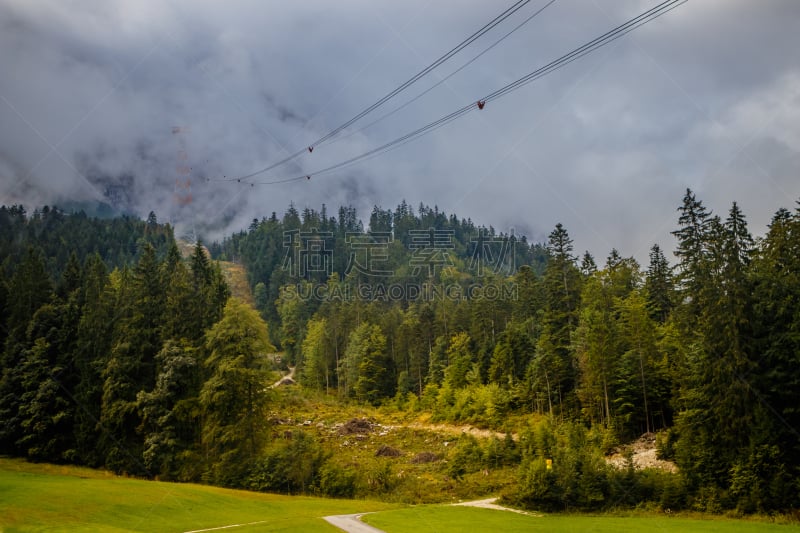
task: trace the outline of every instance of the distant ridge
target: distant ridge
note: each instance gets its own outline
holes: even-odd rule
[[[137,216],[132,213],[121,211],[108,203],[101,201],[66,201],[54,203],[55,207],[67,213],[77,213],[82,211],[89,217],[104,219],[109,219],[124,215]]]

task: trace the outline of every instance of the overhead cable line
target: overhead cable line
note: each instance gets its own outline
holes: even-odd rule
[[[524,26],[548,7],[553,4],[556,0],[551,0],[546,4],[530,15],[522,22],[501,37],[474,57],[430,87],[402,105],[376,119],[364,126],[344,136],[338,137],[334,142],[348,138],[369,128],[402,110],[445,82],[494,48],[504,40]]]
[[[283,183],[305,179],[309,179],[313,176],[331,172],[403,145],[452,121],[477,108],[482,110],[487,102],[498,99],[546,75],[551,73],[588,54],[612,42],[630,32],[650,22],[687,2],[689,0],[667,0],[650,9],[566,54],[505,86],[426,125],[382,145],[333,165],[299,176],[271,181],[251,182],[251,184],[265,185]]]
[[[517,89],[592,52],[603,46],[609,44],[617,39],[679,6],[687,2],[689,0],[667,0],[658,5],[574,50],[502,88],[484,97],[482,101],[489,102]]]
[[[364,110],[349,120],[319,139],[308,148],[310,148],[323,143],[365,116],[416,82],[442,64],[473,42],[502,22],[531,1],[529,0],[519,0],[514,4],[448,52],[435,61],[430,65]]]
[[[353,117],[307,146],[292,153],[277,162],[246,175],[238,176],[234,178],[226,178],[220,181],[242,181],[263,173],[285,164],[307,152],[312,153],[315,147],[328,141],[353,124],[379,107],[404,90],[415,83],[505,20],[532,0],[519,0],[439,58],[419,72]]]

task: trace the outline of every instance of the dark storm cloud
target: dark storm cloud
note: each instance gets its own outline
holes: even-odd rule
[[[249,186],[226,180],[252,172],[309,144],[397,86],[498,13],[503,6],[489,2],[322,2],[267,3],[258,1],[145,2],[117,0],[105,3],[5,0],[0,11],[0,201],[34,203],[101,198],[145,216],[152,209],[161,217],[216,237],[293,203],[299,208],[354,204],[365,222],[373,205],[392,208],[404,197],[414,208],[422,201],[506,232],[512,228],[540,241],[559,220],[571,231],[578,252],[587,248],[603,259],[612,246],[643,259],[653,241],[672,249],[669,231],[675,227],[675,210],[686,187],[691,187],[718,213],[738,199],[758,234],[778,206],[792,206],[800,194],[797,166],[800,152],[800,68],[794,50],[800,49],[800,4],[794,1],[694,0],[601,50],[411,144],[337,172],[283,185]],[[371,128],[324,146],[256,179],[267,181],[310,173],[391,140],[520,77],[657,3],[653,0],[599,1],[560,0],[493,50],[417,102]],[[507,24],[397,99],[400,104],[454,70],[512,26]],[[179,207],[181,152],[191,168],[192,205]],[[529,6],[513,24],[544,3]],[[393,109],[390,104],[362,123]]]

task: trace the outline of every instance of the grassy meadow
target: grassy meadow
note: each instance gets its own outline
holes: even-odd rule
[[[787,533],[800,531],[800,526],[710,517],[706,519],[687,518],[676,516],[651,516],[527,515],[504,511],[468,507],[431,505],[392,510],[364,516],[363,521],[388,533],[453,532],[466,531],[493,531],[507,533],[540,532],[557,533],[565,532],[610,533],[649,531],[653,533],[679,532],[684,533],[735,533]]]
[[[165,483],[118,477],[102,471],[75,467],[27,463],[23,461],[0,458],[0,531],[7,533],[15,531],[176,532],[193,531],[235,524],[253,524],[231,530],[248,532],[263,531],[301,532],[312,531],[338,531],[320,518],[329,515],[382,510],[397,507],[390,504],[368,501],[279,496],[190,484]]]
[[[236,525],[225,530],[246,532],[267,531],[293,532],[339,531],[322,520],[322,516],[365,512],[364,521],[389,533],[485,531],[521,532],[540,531],[554,532],[581,531],[601,533],[649,530],[655,532],[719,532],[772,533],[800,531],[800,526],[714,517],[654,516],[527,515],[487,509],[441,505],[404,506],[367,500],[342,500],[297,496],[280,496],[191,484],[166,483],[119,477],[104,471],[68,466],[29,463],[15,459],[0,458],[0,533],[21,531],[180,532],[198,531]]]

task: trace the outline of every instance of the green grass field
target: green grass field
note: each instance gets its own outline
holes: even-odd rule
[[[389,533],[492,531],[507,533],[537,531],[560,532],[584,531],[589,532],[743,532],[748,533],[800,531],[800,526],[717,518],[705,520],[662,516],[630,517],[570,515],[528,516],[504,511],[437,505],[407,507],[371,501],[279,496],[190,484],[164,483],[117,477],[106,472],[75,467],[28,463],[18,460],[0,458],[0,533],[21,531],[110,531],[187,532],[240,524],[244,526],[222,530],[242,532],[271,531],[297,532],[338,531],[320,518],[326,515],[381,511],[364,517],[364,521]]]
[[[228,530],[237,532],[274,531],[339,531],[322,520],[322,516],[397,508],[397,506],[373,501],[354,501],[269,495],[190,484],[163,483],[123,478],[91,469],[30,464],[23,461],[0,458],[0,532],[29,531],[119,531],[180,532],[256,522],[262,523]]]
[[[556,515],[532,516],[503,511],[465,507],[441,506],[420,506],[377,513],[364,516],[363,521],[388,533],[401,533],[483,531],[508,533],[525,532],[588,532],[592,533],[645,532],[656,533],[666,532],[699,533],[721,532],[764,533],[794,532],[800,531],[800,526],[784,525],[717,518],[705,520],[674,517],[626,517],[571,515]]]

